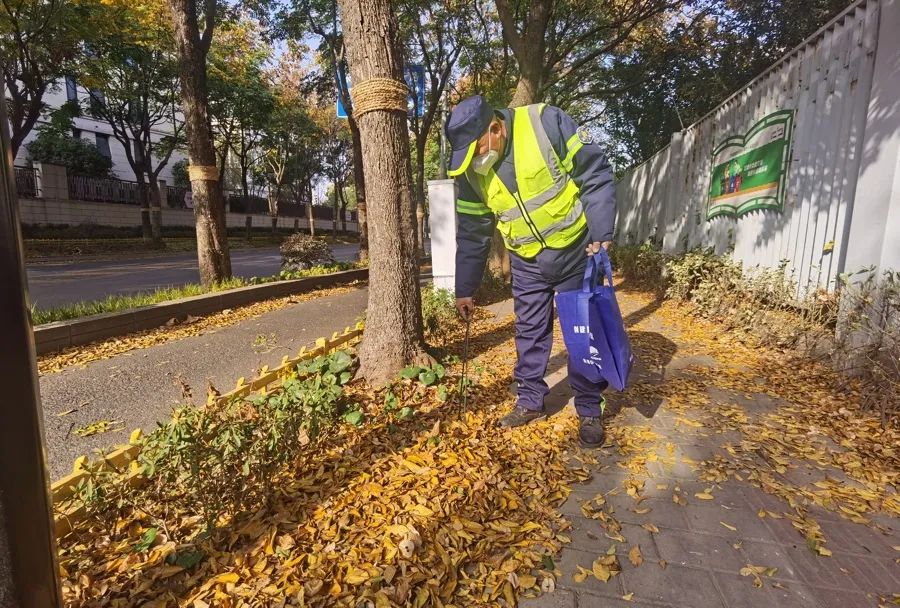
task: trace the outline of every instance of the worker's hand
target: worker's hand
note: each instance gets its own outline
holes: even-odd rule
[[[456,308],[464,320],[469,320],[474,312],[475,310],[475,305],[472,297],[456,298]]]
[[[612,243],[611,241],[606,241],[604,242],[594,242],[589,244],[586,249],[586,253],[588,257],[592,256],[600,251],[601,246],[604,250],[608,250]]]

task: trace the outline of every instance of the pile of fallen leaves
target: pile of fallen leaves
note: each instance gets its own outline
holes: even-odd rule
[[[63,540],[61,561],[67,602],[74,606],[190,606],[194,608],[253,606],[514,606],[518,598],[553,591],[560,576],[611,581],[627,565],[646,567],[640,546],[628,542],[604,493],[581,504],[581,515],[597,522],[613,546],[573,572],[561,572],[553,558],[570,539],[571,526],[556,510],[570,494],[570,485],[587,479],[600,463],[597,454],[573,449],[577,423],[569,411],[514,431],[498,431],[493,424],[513,404],[508,388],[515,359],[512,321],[478,322],[474,328],[473,392],[464,408],[452,392],[460,368],[450,362],[443,380],[425,385],[412,377],[377,392],[352,382],[345,398],[356,403],[354,422],[325,429],[317,444],[294,464],[272,476],[268,500],[253,511],[221,518],[211,533],[196,512],[150,504],[134,505],[116,525],[95,525]],[[718,485],[729,479],[753,484],[784,500],[785,512],[761,511],[759,517],[788,518],[813,552],[827,560],[827,534],[815,520],[817,508],[832,511],[852,521],[878,528],[872,513],[900,514],[895,488],[900,484],[899,435],[862,411],[852,387],[838,396],[822,366],[795,361],[785,354],[747,346],[673,303],[660,304],[647,294],[627,294],[631,339],[643,370],[629,390],[611,400],[609,432],[624,479],[609,494],[626,493],[638,515],[650,510],[641,504],[647,496],[665,493],[677,504],[715,500]],[[692,459],[648,425],[628,423],[613,410],[632,407],[650,418],[660,406],[675,419],[669,436],[722,437],[719,456]],[[676,485],[649,483],[651,465],[665,473],[685,464],[709,487],[692,494]],[[775,569],[750,563],[740,573],[758,587]],[[706,362],[670,369],[676,349],[680,359],[695,357]],[[798,469],[820,472],[806,485],[790,475]],[[448,336],[450,352],[461,352],[460,330]],[[653,523],[642,525],[652,535],[661,532]]]
[[[368,420],[363,426],[341,425],[324,434],[315,450],[273,478],[270,500],[256,512],[221,519],[213,533],[205,534],[199,515],[171,508],[163,519],[152,504],[141,505],[113,527],[96,525],[62,541],[66,601],[79,606],[161,606],[179,603],[194,606],[326,606],[457,605],[497,605],[498,598],[514,606],[516,594],[553,589],[558,572],[550,559],[568,539],[559,532],[564,523],[554,507],[562,503],[570,492],[566,484],[589,476],[585,468],[568,466],[563,452],[570,445],[576,425],[573,417],[560,417],[511,434],[496,431],[496,418],[512,405],[507,383],[511,372],[510,323],[499,325],[480,323],[472,349],[481,353],[473,369],[477,381],[466,409],[452,397],[441,403],[439,386],[426,386],[411,378],[390,390],[395,399],[416,413],[402,419],[386,406],[385,391],[373,392],[353,383],[348,388]],[[445,381],[452,386],[457,380],[449,373]],[[144,542],[151,527],[153,542]]]
[[[202,317],[189,317],[183,322],[172,321],[161,327],[79,346],[70,347],[56,353],[38,357],[38,370],[41,375],[60,372],[69,367],[86,365],[91,362],[111,358],[132,351],[202,334],[215,329],[229,326],[290,305],[315,299],[349,292],[355,287],[349,286],[318,290],[307,293],[272,299],[233,309],[229,309]]]

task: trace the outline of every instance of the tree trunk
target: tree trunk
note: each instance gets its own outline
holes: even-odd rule
[[[160,189],[156,178],[151,175],[149,179],[148,190],[148,194],[151,228],[151,235],[154,245],[158,246],[162,246],[162,205]]]
[[[39,95],[29,99],[24,95],[11,95],[12,99],[7,106],[10,110],[11,140],[10,144],[12,156],[14,160],[21,146],[40,118],[43,107],[43,92]],[[8,88],[6,93],[10,94]]]
[[[343,188],[340,192],[340,210],[341,232],[346,235],[347,231],[346,222],[346,214],[347,202],[343,194]]]
[[[510,107],[518,107],[532,104],[538,102],[538,96],[541,85],[540,78],[534,73],[540,71],[540,65],[535,69],[522,70],[512,99],[510,103]]]
[[[366,192],[361,140],[359,128],[356,121],[351,117],[348,122],[351,132],[353,144],[353,165],[358,218],[359,248],[359,260],[364,261],[368,259],[369,255],[368,232],[366,205]]]
[[[415,258],[415,225],[407,118],[405,110],[373,110],[356,118],[359,127],[368,206],[371,254],[369,270],[369,290],[366,329],[359,349],[360,365],[359,375],[377,386],[393,381],[401,369],[410,363],[431,364],[424,349],[418,264]],[[352,79],[356,83],[363,83],[373,78],[390,78],[403,83],[402,55],[397,21],[392,14],[390,0],[339,0]]]
[[[315,222],[313,214],[313,208],[311,200],[307,204],[307,217],[310,235],[315,238]]]
[[[141,213],[141,225],[142,239],[146,242],[152,242],[152,227],[150,215],[150,208],[149,189],[144,180],[143,176],[139,176],[137,183],[137,194],[140,205]]]
[[[416,136],[416,177],[415,181],[416,215],[417,226],[416,227],[416,236],[417,254],[420,259],[425,256],[425,247],[424,243],[425,235],[425,205],[426,201],[425,190],[425,150],[427,142],[427,131],[423,131],[422,135]]]
[[[333,240],[337,240],[338,222],[339,200],[339,193],[342,187],[338,181],[334,181],[334,198],[332,208],[332,216],[333,232],[332,236]]]
[[[179,68],[182,92],[182,104],[186,128],[189,164],[193,167],[217,167],[216,155],[209,123],[206,58],[209,40],[200,36],[196,0],[168,0],[172,12],[179,59]],[[231,267],[227,237],[223,194],[220,180],[205,176],[198,176],[191,179],[196,226],[198,259],[201,282],[208,286],[231,277]],[[207,24],[203,35],[212,36],[211,23]],[[216,2],[206,2],[214,6]]]
[[[246,224],[248,228],[246,235],[248,243],[251,239],[251,231],[249,228],[252,224],[252,220],[251,205],[249,197],[248,171],[245,165],[245,161],[246,155],[240,157],[242,196],[243,204],[245,208],[244,211],[246,215]],[[245,152],[243,149],[243,130],[242,133],[242,151]]]

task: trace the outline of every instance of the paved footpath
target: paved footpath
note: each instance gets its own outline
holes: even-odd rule
[[[634,345],[646,358],[633,372],[630,393],[639,385],[657,387],[658,399],[612,395],[609,410],[610,446],[596,453],[596,460],[579,450],[573,465],[587,465],[593,474],[589,482],[576,486],[560,510],[572,527],[562,532],[572,540],[555,560],[558,575],[555,592],[519,602],[522,608],[756,608],[858,608],[900,605],[900,539],[895,518],[864,512],[873,525],[859,525],[800,498],[800,493],[818,490],[812,484],[834,479],[860,488],[841,471],[822,464],[822,457],[811,453],[819,462],[791,459],[775,472],[762,461],[757,471],[735,468],[727,478],[710,481],[709,468],[701,480],[702,462],[742,452],[736,446],[756,447],[764,453],[767,440],[783,446],[792,440],[786,435],[768,435],[772,419],[785,404],[767,394],[761,381],[759,392],[737,391],[714,386],[698,386],[693,395],[690,380],[740,363],[707,355],[656,315],[652,302],[642,309],[620,295]],[[816,555],[790,518],[800,512],[819,525],[831,557]],[[562,407],[571,398],[562,361],[551,360],[551,406]],[[756,475],[782,488],[796,488],[798,508],[748,482],[734,479],[735,471],[742,479]],[[615,551],[622,572],[603,583],[592,572],[592,564],[610,551]],[[709,412],[723,411],[736,423],[719,427],[703,408],[683,407],[684,400],[707,404]],[[811,446],[822,436],[811,424],[798,434],[812,436]],[[637,567],[628,556],[635,546],[641,554]],[[581,583],[575,579],[580,567],[587,569]],[[840,452],[842,448],[833,444],[824,452]],[[687,396],[671,389],[680,383]],[[887,495],[896,498],[896,488],[887,488]]]
[[[222,392],[232,389],[238,377],[252,378],[262,365],[277,366],[284,355],[294,355],[302,346],[310,344],[316,339],[354,325],[366,307],[367,289],[361,288],[348,292],[298,303],[229,326],[207,331],[202,334],[126,353],[110,359],[95,361],[82,368],[69,368],[61,372],[42,376],[40,383],[51,478],[57,479],[70,472],[74,458],[127,441],[129,433],[136,428],[152,430],[158,421],[167,419],[173,407],[182,401],[182,381],[191,388],[195,401],[205,402],[208,381]],[[121,421],[122,430],[85,437],[77,436],[70,431],[99,420]],[[61,417],[57,414],[74,408],[78,411]]]

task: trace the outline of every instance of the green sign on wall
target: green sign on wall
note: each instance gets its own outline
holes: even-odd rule
[[[713,150],[707,220],[722,215],[740,216],[755,209],[769,209],[782,211],[788,170],[790,163],[790,149],[794,110],[783,110],[768,115],[756,123],[743,135],[730,136]]]

